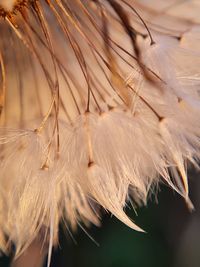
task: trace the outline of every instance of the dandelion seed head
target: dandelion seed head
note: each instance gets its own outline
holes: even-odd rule
[[[159,1],[159,5],[150,5],[145,1],[112,0],[92,1],[73,1],[58,0],[54,1],[0,1],[0,26],[3,33],[0,43],[0,169],[0,247],[4,252],[9,251],[10,244],[15,243],[16,255],[20,255],[30,244],[36,236],[45,236],[50,248],[58,243],[58,224],[63,221],[73,231],[82,223],[87,227],[91,223],[99,226],[101,222],[101,208],[112,214],[133,229],[143,231],[125,213],[126,202],[131,201],[136,205],[146,204],[149,196],[161,181],[168,185],[182,196],[191,210],[192,206],[190,200],[187,173],[187,165],[192,164],[198,167],[200,154],[200,123],[197,115],[200,111],[199,82],[199,71],[200,61],[198,45],[200,38],[198,19],[194,12],[191,17],[179,16],[176,5]]]

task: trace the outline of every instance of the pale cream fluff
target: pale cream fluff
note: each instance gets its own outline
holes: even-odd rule
[[[87,226],[91,223],[100,225],[99,205],[135,230],[142,231],[125,213],[126,202],[132,201],[136,205],[145,204],[153,190],[162,181],[169,185],[184,198],[189,208],[193,208],[189,198],[187,171],[187,164],[198,166],[200,157],[200,124],[199,120],[200,108],[200,77],[199,73],[200,63],[200,33],[196,11],[200,6],[196,1],[186,1],[180,10],[189,7],[191,14],[182,13],[181,19],[177,6],[174,10],[174,1],[151,1],[156,5],[149,5],[149,1],[99,1],[99,3],[78,0],[68,1],[52,1],[43,5],[42,1],[35,1],[37,14],[33,13],[28,2],[24,12],[15,14],[18,28],[10,17],[0,20],[3,37],[0,41],[1,82],[4,90],[0,91],[1,100],[0,135],[0,211],[0,249],[7,251],[11,241],[15,243],[18,256],[44,229],[48,234],[50,247],[58,242],[58,225],[63,219],[72,231],[81,223]],[[133,9],[137,10],[145,21],[150,33]],[[14,5],[11,0],[9,9]]]
[[[1,6],[7,11],[12,11],[13,8],[16,2],[16,0],[0,0],[0,6]]]

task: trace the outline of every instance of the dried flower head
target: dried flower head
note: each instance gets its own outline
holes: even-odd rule
[[[200,98],[199,94],[200,40],[199,14],[200,4],[196,1],[173,1],[155,0],[149,1],[123,0],[48,0],[4,1],[0,0],[0,126],[0,248],[5,252],[9,250],[10,243],[15,243],[17,256],[42,232],[48,232],[50,248],[57,242],[59,222],[64,221],[74,230],[81,221],[86,225],[90,223],[99,224],[99,206],[110,212],[133,229],[143,231],[126,216],[124,209],[128,200],[136,204],[146,203],[149,193],[162,180],[183,196],[189,208],[193,209],[188,194],[188,181],[186,171],[189,162],[197,166],[200,155]]]

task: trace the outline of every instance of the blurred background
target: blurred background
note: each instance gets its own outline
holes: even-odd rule
[[[161,186],[157,196],[150,199],[147,206],[137,209],[137,216],[132,209],[127,209],[128,215],[140,226],[148,233],[140,233],[133,231],[113,217],[107,215],[102,219],[102,228],[93,227],[88,230],[89,235],[96,241],[94,243],[83,230],[79,228],[78,232],[73,235],[74,240],[67,234],[61,231],[60,236],[60,245],[53,253],[51,267],[148,267],[200,267],[200,174],[194,171],[189,173],[190,181],[190,193],[191,199],[195,207],[195,211],[189,212],[182,198],[170,189],[165,186]],[[10,259],[4,256],[0,258],[0,267],[8,267],[10,263]]]

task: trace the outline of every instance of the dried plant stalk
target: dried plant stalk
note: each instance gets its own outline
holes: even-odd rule
[[[45,258],[46,260],[47,250],[48,252],[47,248],[43,247],[41,240],[34,240],[31,245],[27,248],[25,252],[20,255],[20,257],[15,260],[11,265],[11,267],[40,267],[44,266]]]

